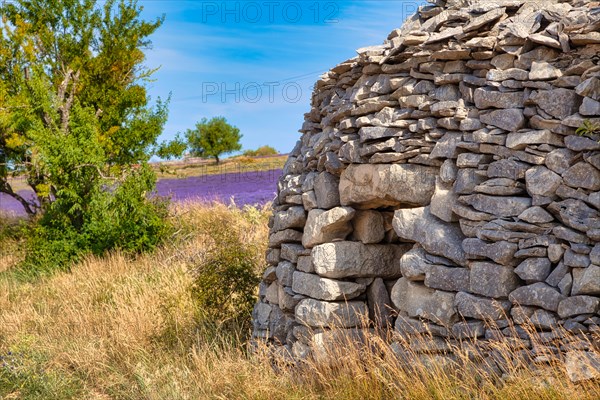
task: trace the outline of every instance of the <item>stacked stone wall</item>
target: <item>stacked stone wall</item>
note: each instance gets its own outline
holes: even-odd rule
[[[401,336],[427,332],[450,341],[476,337],[483,341],[513,335],[527,343],[531,324],[546,344],[558,339],[565,331],[598,339],[600,320],[600,148],[600,85],[600,4],[587,1],[440,1],[422,8],[399,29],[392,32],[383,45],[359,49],[358,56],[336,66],[315,84],[310,113],[306,113],[301,137],[286,163],[273,207],[266,269],[260,288],[260,299],[254,311],[254,336],[288,349],[296,358],[308,355],[316,336],[322,337],[332,328],[355,329],[370,320],[371,327],[389,328]],[[586,137],[575,133],[581,125],[589,127]]]

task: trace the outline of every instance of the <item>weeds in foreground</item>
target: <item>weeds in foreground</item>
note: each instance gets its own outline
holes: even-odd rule
[[[516,368],[514,363],[503,363],[499,356],[492,366],[504,368],[499,379],[482,367],[478,359],[465,349],[452,360],[435,353],[415,354],[418,343],[398,339],[399,345],[390,348],[378,335],[368,335],[365,347],[352,342],[330,347],[319,341],[320,357],[293,367],[284,359],[274,361],[265,349],[256,353],[248,352],[248,329],[243,325],[204,320],[193,291],[195,275],[189,272],[203,261],[203,250],[211,246],[212,221],[225,221],[248,242],[256,245],[256,255],[266,242],[268,212],[254,209],[241,210],[219,205],[209,207],[189,205],[174,210],[171,218],[176,230],[169,243],[153,254],[133,258],[117,252],[101,257],[87,257],[67,272],[30,282],[19,282],[5,274],[0,281],[0,398],[11,399],[340,399],[440,398],[476,399],[600,399],[600,382],[572,385],[559,363],[541,364],[542,370]],[[520,354],[520,348],[498,343],[496,350],[500,354]]]

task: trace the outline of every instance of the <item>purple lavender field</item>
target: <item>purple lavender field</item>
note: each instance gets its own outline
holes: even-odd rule
[[[22,216],[26,215],[25,210],[20,202],[19,202],[10,196],[0,192],[0,213],[5,215],[12,216]],[[33,200],[34,196],[32,191],[24,190],[18,190],[18,194],[28,200]]]
[[[237,206],[252,205],[262,205],[274,199],[277,191],[277,181],[283,171],[278,170],[252,171],[198,176],[181,179],[162,179],[157,184],[158,195],[170,197],[173,202],[190,201],[208,202],[217,201],[229,203],[232,199]]]
[[[210,175],[205,175],[176,179],[160,179],[157,184],[157,192],[159,196],[169,197],[174,202],[198,201],[207,203],[215,201],[219,201],[228,204],[232,199],[238,207],[246,205],[263,205],[274,199],[277,189],[277,181],[283,171],[279,169],[262,171],[250,171]],[[0,193],[0,213],[18,216],[25,215],[25,211],[19,202],[4,194]],[[20,191],[20,195],[31,196],[31,192],[25,191]]]

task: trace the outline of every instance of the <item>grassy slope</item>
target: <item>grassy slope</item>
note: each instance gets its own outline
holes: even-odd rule
[[[244,233],[244,240],[257,243],[257,256],[265,249],[268,212],[250,209],[243,211],[229,209],[221,205],[212,206],[188,205],[173,210],[173,219],[177,232],[166,246],[154,254],[132,259],[114,253],[103,258],[89,258],[75,267],[71,273],[63,273],[34,282],[19,282],[9,272],[0,276],[0,399],[300,399],[477,398],[552,399],[600,398],[600,385],[578,386],[570,384],[559,367],[552,368],[542,376],[527,372],[517,374],[500,385],[494,385],[492,380],[469,370],[469,365],[460,369],[443,370],[434,357],[419,359],[412,354],[411,370],[404,369],[384,346],[374,345],[379,351],[360,353],[347,346],[330,350],[334,363],[308,364],[300,371],[280,366],[278,373],[260,356],[249,357],[241,340],[247,333],[219,327],[209,323],[200,323],[200,313],[191,296],[192,276],[189,271],[201,262],[211,223],[220,220]],[[14,236],[0,236],[0,261],[7,270],[19,257],[11,255],[19,245]]]
[[[283,167],[287,159],[287,155],[282,156],[262,157],[263,158],[241,156],[224,159],[219,165],[212,161],[208,161],[193,163],[181,163],[177,162],[165,163],[155,163],[153,166],[159,178],[183,178],[195,176],[210,175],[229,173],[235,173],[257,171],[264,171],[284,168]]]

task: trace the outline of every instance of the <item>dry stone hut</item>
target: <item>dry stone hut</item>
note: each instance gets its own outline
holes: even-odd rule
[[[450,340],[473,337],[488,340],[520,332],[524,342],[528,334],[518,326],[531,322],[548,343],[565,331],[598,339],[600,332],[600,93],[600,3],[587,1],[525,0],[437,0],[422,7],[381,45],[359,49],[357,56],[334,67],[315,84],[311,111],[306,114],[301,137],[287,161],[274,204],[266,269],[254,313],[254,337],[287,348],[296,358],[309,355],[313,337],[325,335],[332,327],[353,329],[368,317],[374,326],[391,326],[399,335],[426,331]],[[582,125],[588,135],[575,134]]]

